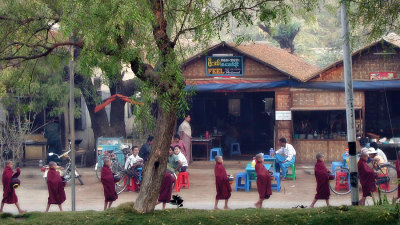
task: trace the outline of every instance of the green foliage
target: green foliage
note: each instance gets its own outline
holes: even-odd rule
[[[329,207],[310,209],[251,209],[229,210],[200,210],[178,209],[159,210],[152,213],[146,213],[144,214],[135,212],[132,203],[125,203],[116,208],[102,212],[91,211],[77,212],[61,212],[44,213],[34,212],[25,214],[21,216],[9,217],[0,220],[1,224],[54,224],[54,220],[59,224],[172,224],[266,224],[324,224],[328,225],[347,224],[364,224],[385,225],[398,224],[399,218],[399,213],[395,206],[382,206],[360,207]]]

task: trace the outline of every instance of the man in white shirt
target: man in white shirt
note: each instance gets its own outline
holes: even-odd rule
[[[277,166],[278,164],[277,169],[279,172],[279,167],[282,171],[282,180],[285,180],[285,178],[288,172],[288,168],[292,166],[295,162],[296,151],[292,145],[287,143],[285,138],[280,138],[279,143],[281,147],[277,152],[276,150],[276,157],[275,155]]]
[[[139,148],[136,146],[134,146],[133,149],[133,154],[128,157],[125,163],[125,169],[131,168],[132,166],[140,161],[144,161],[143,160],[138,154],[139,154]]]
[[[388,161],[386,156],[384,152],[380,149],[379,148],[377,143],[376,142],[372,142],[371,144],[370,142],[370,147],[373,147],[376,151],[378,155],[379,156],[383,159],[384,163],[388,163]]]

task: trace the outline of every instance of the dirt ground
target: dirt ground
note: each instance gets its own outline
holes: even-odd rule
[[[297,177],[295,181],[289,180],[282,182],[282,189],[279,193],[274,190],[271,198],[265,201],[263,206],[266,208],[290,208],[299,205],[309,206],[314,197],[316,184],[314,175],[309,173],[313,169],[313,165],[309,164],[296,164],[296,173]],[[214,162],[202,161],[196,161],[189,166],[190,189],[181,189],[179,194],[184,200],[184,208],[201,209],[212,209],[214,205],[215,193]],[[21,207],[29,211],[45,211],[48,194],[47,187],[40,173],[40,168],[24,167],[20,177],[22,183],[21,187],[17,189],[17,193]],[[103,210],[103,189],[101,184],[97,179],[93,168],[80,168],[79,171],[82,175],[84,185],[77,184],[76,189],[76,210]],[[233,191],[229,201],[229,205],[231,209],[245,208],[253,208],[258,196],[255,184],[250,192],[239,191],[237,192]],[[247,161],[223,161],[228,174],[236,174],[244,171]],[[351,204],[351,195],[339,196],[331,193],[330,203],[335,206]],[[125,192],[120,194],[118,199],[112,206],[116,206],[122,203],[134,201],[138,194],[134,192]],[[69,184],[66,189],[67,200],[63,205],[64,210],[68,211],[71,210],[71,189]],[[8,212],[17,213],[15,205],[6,205],[3,211]],[[325,201],[318,201],[316,207],[325,206]],[[59,207],[51,206],[50,211],[57,211]],[[389,200],[398,192],[388,194]],[[367,204],[372,204],[371,198],[369,198]],[[167,205],[167,208],[173,208],[173,205]],[[220,209],[224,206],[220,201]],[[234,191],[235,184],[232,184],[232,188]],[[160,210],[160,205],[155,208]],[[172,194],[177,194],[174,190]],[[2,192],[2,184],[0,188]]]

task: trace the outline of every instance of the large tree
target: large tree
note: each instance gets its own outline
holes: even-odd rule
[[[239,26],[247,26],[261,18],[269,21],[282,19],[288,16],[289,7],[284,1],[262,0],[223,0],[216,4],[209,0],[115,0],[111,1],[95,0],[76,0],[54,1],[47,0],[27,1],[4,0],[0,5],[0,58],[5,66],[22,66],[28,61],[44,57],[49,57],[57,50],[61,51],[70,46],[76,48],[79,58],[79,64],[75,77],[88,103],[88,107],[92,117],[98,117],[102,114],[93,114],[93,108],[88,100],[95,91],[90,80],[95,68],[100,68],[103,73],[112,80],[110,90],[119,91],[135,87],[134,83],[119,82],[123,63],[129,65],[142,84],[140,88],[143,99],[147,100],[145,106],[155,97],[158,105],[155,138],[151,155],[144,169],[144,177],[139,195],[135,203],[135,208],[141,212],[153,211],[157,200],[162,178],[166,168],[168,151],[177,115],[182,115],[188,109],[187,98],[190,94],[185,91],[185,81],[180,69],[180,63],[189,49],[207,46],[212,39],[218,36],[223,28],[229,28],[229,24],[233,21]],[[52,28],[58,26],[59,36],[53,37]],[[306,5],[310,10],[314,1],[308,0]],[[101,124],[93,124],[93,129],[97,129]]]

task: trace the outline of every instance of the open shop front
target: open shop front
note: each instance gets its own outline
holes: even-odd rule
[[[194,137],[203,136],[207,130],[211,137],[215,137],[220,138],[215,145],[221,145],[225,156],[229,156],[229,151],[231,143],[240,143],[241,156],[252,156],[260,152],[267,152],[269,148],[274,147],[274,92],[202,92],[193,97],[192,106],[192,119],[191,123]],[[199,152],[194,149],[193,154]]]
[[[400,106],[399,102],[400,96],[400,90],[381,90],[377,91],[365,91],[366,110],[365,117],[366,121],[365,125],[366,137],[368,137],[370,142],[378,141],[378,145],[385,153],[389,160],[397,160],[397,151],[400,150]]]

